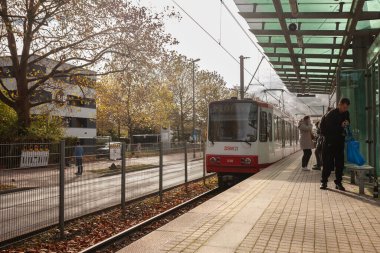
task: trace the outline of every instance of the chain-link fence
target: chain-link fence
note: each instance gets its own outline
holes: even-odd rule
[[[191,180],[199,179],[206,176],[203,158],[203,150],[200,144],[178,143],[163,143],[126,145],[120,142],[110,142],[104,145],[66,146],[64,141],[60,143],[42,143],[0,144],[0,243],[16,239],[21,236],[55,225],[59,225],[62,236],[64,232],[64,222],[88,214],[111,207],[119,205],[125,209],[126,202],[153,194],[162,194],[164,190],[186,183]]]

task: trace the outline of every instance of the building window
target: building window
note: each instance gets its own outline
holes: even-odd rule
[[[79,107],[96,109],[96,104],[95,99],[88,98],[84,98],[77,96],[72,95],[68,95],[67,98],[68,105]]]
[[[265,112],[261,112],[260,115],[260,141],[263,142],[267,142],[268,135],[267,130],[268,126],[267,113]]]
[[[69,75],[65,73],[58,70],[54,75],[53,78],[55,80],[63,82],[67,82],[65,83],[69,82]]]
[[[45,66],[37,65],[33,64],[33,65],[27,67],[27,75],[30,77],[37,77],[44,76],[46,72],[46,68]]]
[[[88,128],[92,129],[96,128],[96,120],[94,119],[85,118],[73,117],[66,117],[67,127],[72,128]]]
[[[1,66],[0,69],[0,78],[11,78],[15,77],[15,70],[13,66]]]
[[[50,102],[52,99],[52,93],[44,90],[38,90],[34,91],[31,97],[31,102],[35,103],[44,102]]]

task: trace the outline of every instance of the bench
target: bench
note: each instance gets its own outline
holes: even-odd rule
[[[365,179],[367,174],[368,174],[374,170],[374,167],[373,167],[369,165],[364,165],[360,166],[355,164],[345,164],[345,167],[350,170],[351,176],[351,183],[354,184],[356,183],[356,179],[357,179],[359,188],[359,194],[364,194],[364,179]]]

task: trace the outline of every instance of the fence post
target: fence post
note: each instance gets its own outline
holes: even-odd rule
[[[206,185],[206,161],[205,163],[206,159],[206,146],[204,146],[207,144],[202,145],[202,150],[203,166],[203,184]]]
[[[184,147],[185,163],[185,183],[186,193],[188,190],[188,161],[187,146],[187,142],[184,143]]]
[[[161,142],[159,142],[159,192],[160,202],[164,201],[163,200],[163,143]]]
[[[64,195],[65,191],[64,192],[65,182],[65,141],[63,140],[61,141],[60,142],[60,156],[59,177],[59,222],[60,238],[63,239],[64,237],[64,222],[65,218],[64,215],[65,205],[64,201],[65,199]]]
[[[125,217],[126,205],[126,199],[125,201],[126,195],[126,143],[124,142],[122,142],[121,151],[121,203],[122,215],[123,219]]]

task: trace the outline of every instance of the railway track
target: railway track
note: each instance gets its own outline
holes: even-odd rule
[[[217,194],[221,192],[222,190],[218,188],[215,188],[204,193],[170,209],[136,225],[125,230],[94,245],[79,252],[82,253],[86,253],[103,252],[116,244],[120,243],[136,232],[141,230],[156,221],[162,220],[166,217],[194,204],[196,202],[203,199],[207,200],[208,198]],[[111,251],[106,251],[109,252]]]

